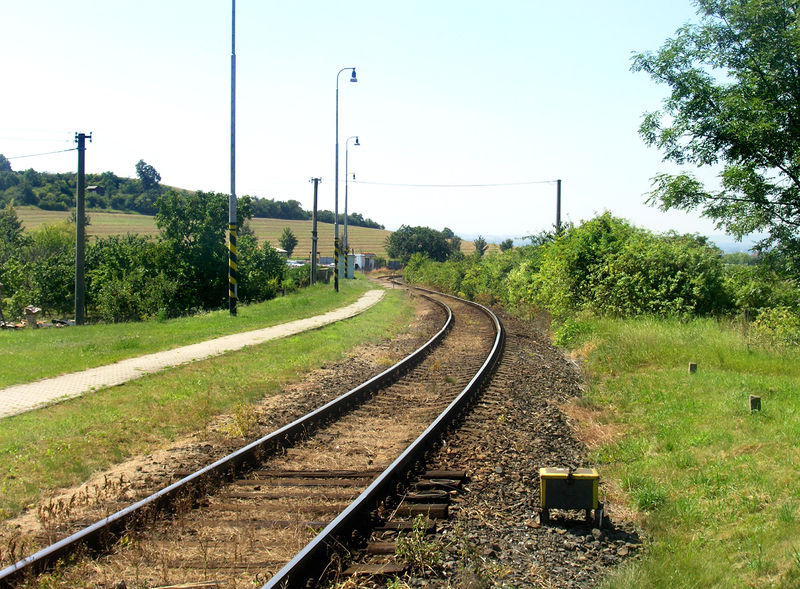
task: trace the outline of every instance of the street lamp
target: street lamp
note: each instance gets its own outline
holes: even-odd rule
[[[354,146],[360,146],[358,136],[350,136],[346,141],[346,153],[345,176],[345,193],[344,216],[344,225],[343,248],[345,255],[345,277],[348,277],[348,256],[349,252],[348,231],[348,154],[349,142],[351,139],[355,139]]]
[[[339,291],[338,277],[339,275],[339,242],[338,219],[338,197],[339,149],[339,119],[338,115],[339,109],[339,77],[342,72],[350,70],[352,72],[350,82],[357,82],[356,71],[354,67],[341,68],[337,74],[336,83],[336,110],[335,129],[336,133],[335,152],[335,212],[334,249],[334,282],[335,292]]]

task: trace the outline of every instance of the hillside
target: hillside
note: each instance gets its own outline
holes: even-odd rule
[[[101,210],[103,211],[87,211],[91,222],[87,229],[87,235],[101,236],[130,233],[155,236],[158,232],[153,216],[115,211]],[[290,227],[298,239],[298,244],[292,257],[300,259],[310,258],[311,244],[311,221],[258,218],[252,218],[249,223],[260,242],[266,240],[278,247],[278,238],[285,227]],[[367,252],[386,257],[385,240],[392,232],[385,230],[348,226],[348,235],[351,246],[356,253]],[[44,224],[68,220],[70,216],[69,211],[48,211],[30,206],[18,206],[16,210],[26,230],[33,230]],[[325,223],[318,223],[318,249],[321,256],[328,257],[333,256],[333,224]],[[473,241],[462,241],[462,251],[468,255],[474,251]],[[496,244],[490,244],[489,251],[498,251]]]
[[[89,211],[90,224],[87,228],[87,235],[101,236],[130,233],[155,236],[159,233],[153,216],[104,210],[105,211]],[[273,246],[278,246],[278,238],[285,227],[290,227],[297,237],[299,242],[292,257],[301,258],[308,258],[311,250],[311,221],[257,218],[253,218],[248,223],[260,241],[268,240]],[[350,243],[355,252],[370,252],[385,257],[385,239],[392,232],[385,230],[348,226],[348,234]],[[47,211],[31,206],[16,207],[18,215],[22,221],[26,230],[33,230],[44,224],[68,220],[71,212],[63,211]],[[321,256],[332,256],[334,225],[326,223],[318,223],[318,250]]]

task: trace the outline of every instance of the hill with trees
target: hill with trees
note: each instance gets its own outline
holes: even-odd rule
[[[191,191],[162,185],[160,173],[154,167],[142,160],[135,164],[136,178],[121,177],[109,171],[99,174],[87,174],[86,208],[90,210],[110,210],[155,215],[157,211],[156,202],[159,196],[169,190],[188,195]],[[14,171],[8,159],[0,153],[0,207],[11,202],[16,206],[28,205],[51,211],[67,211],[74,207],[76,190],[76,175],[72,173],[50,173],[27,169],[23,171]],[[293,200],[283,201],[255,196],[246,196],[251,200],[253,218],[269,218],[291,220],[310,220],[313,212],[303,209],[299,201]],[[350,213],[347,218],[348,225],[378,229],[385,229],[383,225],[358,213]],[[318,222],[333,223],[335,216],[331,210],[319,210]],[[344,223],[344,215],[339,213],[339,222]]]

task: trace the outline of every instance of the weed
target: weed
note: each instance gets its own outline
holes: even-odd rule
[[[778,509],[778,520],[783,523],[788,524],[792,524],[795,520],[795,516],[796,510],[795,506],[789,503],[785,503]]]
[[[440,539],[436,538],[430,540],[426,539],[427,519],[422,515],[417,515],[414,520],[411,531],[407,534],[399,534],[396,543],[396,556],[406,562],[415,570],[421,573],[432,571],[440,564],[445,547]]]
[[[386,589],[409,589],[412,587],[407,583],[395,576],[394,578],[387,580]]]

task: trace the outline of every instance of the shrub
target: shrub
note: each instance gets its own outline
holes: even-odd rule
[[[800,315],[797,310],[786,307],[776,307],[762,310],[752,325],[754,338],[763,343],[782,346],[786,345],[797,346],[800,342]]]

